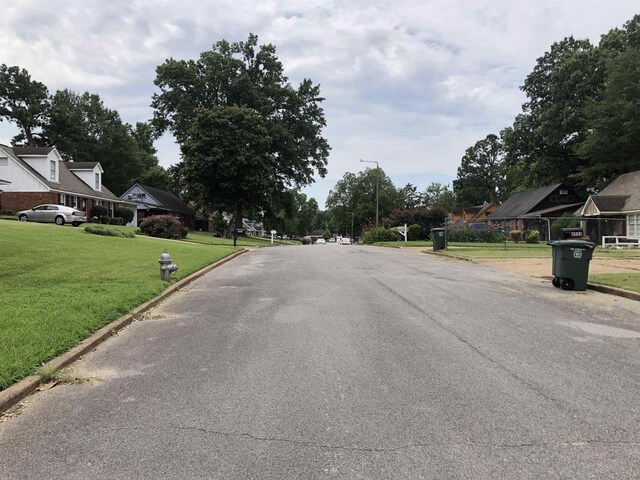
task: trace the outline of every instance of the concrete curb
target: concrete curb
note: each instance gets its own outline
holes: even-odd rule
[[[138,318],[145,312],[182,288],[214,269],[249,251],[245,249],[228,256],[194,273],[170,286],[156,297],[139,306],[130,313],[112,322],[94,333],[75,347],[44,364],[42,368],[48,370],[58,370],[70,364],[131,323]],[[4,390],[0,392],[0,414],[7,410],[38,389],[41,383],[39,375],[32,375],[21,380]]]
[[[640,301],[640,294],[638,293],[618,288],[603,285],[588,283],[586,288],[603,293],[638,301]],[[420,251],[423,253],[443,258],[468,262],[475,263],[472,259],[450,255],[445,253],[438,253],[431,251]],[[553,276],[544,276],[542,277],[535,277],[552,280]]]
[[[587,287],[592,290],[604,293],[618,296],[637,301],[640,301],[640,294],[638,293],[622,289],[603,285],[595,284],[588,283]]]

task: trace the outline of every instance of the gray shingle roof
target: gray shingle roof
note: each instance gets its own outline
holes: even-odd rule
[[[601,200],[596,198],[625,196],[629,197],[625,201],[623,207],[615,210],[604,210],[596,203],[600,211],[636,211],[640,210],[640,171],[636,171],[621,175],[604,189],[597,195],[590,197],[596,202]]]
[[[562,185],[562,183],[558,183],[553,185],[542,187],[537,189],[514,194],[495,210],[490,216],[491,220],[500,219],[512,219],[522,217],[529,213],[540,203],[554,191]]]
[[[92,170],[100,162],[68,162],[67,165],[70,170]]]
[[[18,155],[25,155],[27,156],[32,155],[45,156],[49,154],[55,147],[12,147],[15,154]]]
[[[596,195],[591,197],[592,201],[593,201],[600,212],[618,212],[623,210],[625,206],[626,201],[630,198],[628,195]]]
[[[161,204],[162,208],[179,213],[194,215],[195,211],[187,206],[175,195],[171,192],[147,186],[139,184],[137,185],[147,192],[151,196]]]

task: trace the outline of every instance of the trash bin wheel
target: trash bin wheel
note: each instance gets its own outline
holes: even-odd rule
[[[552,281],[552,285],[557,288],[560,288],[561,286],[561,279],[557,277],[554,277]]]
[[[571,279],[562,279],[561,284],[561,288],[564,290],[573,290],[575,285],[575,282]]]

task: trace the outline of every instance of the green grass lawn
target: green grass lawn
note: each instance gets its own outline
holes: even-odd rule
[[[0,220],[0,377],[0,390],[35,371],[46,361],[71,348],[95,331],[157,295],[168,286],[159,279],[159,258],[165,247],[179,268],[173,277],[178,280],[240,249],[227,245],[211,245],[149,238],[140,236],[132,239],[109,237],[88,234],[81,228]]]
[[[212,236],[211,232],[196,232],[190,231],[185,240],[192,242],[210,245],[218,245],[233,246],[233,239],[221,238]],[[271,242],[270,238],[268,239],[244,236],[239,236],[237,240],[237,246],[246,247],[260,247],[271,246]],[[277,240],[274,239],[274,245],[283,245],[300,244],[300,242]]]

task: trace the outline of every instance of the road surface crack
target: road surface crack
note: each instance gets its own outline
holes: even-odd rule
[[[555,398],[546,392],[539,386],[532,383],[523,378],[480,350],[468,340],[432,316],[426,311],[384,283],[378,278],[373,277],[371,278],[384,288],[430,320],[444,330],[453,336],[488,362],[498,369],[504,372],[517,381],[547,400],[552,402],[560,406],[565,409],[569,409],[566,404],[560,400]]]
[[[593,446],[640,446],[640,441],[626,440],[582,440],[567,442],[535,442],[497,443],[463,442],[441,443],[410,443],[393,447],[344,446],[344,445],[324,443],[307,440],[297,440],[278,437],[260,436],[246,432],[227,432],[199,427],[177,426],[168,426],[169,429],[200,432],[207,435],[214,435],[226,437],[248,439],[260,442],[265,442],[289,444],[306,447],[369,453],[391,453],[413,449],[446,448],[458,448],[462,447],[475,448],[504,449],[555,448],[577,448]]]

